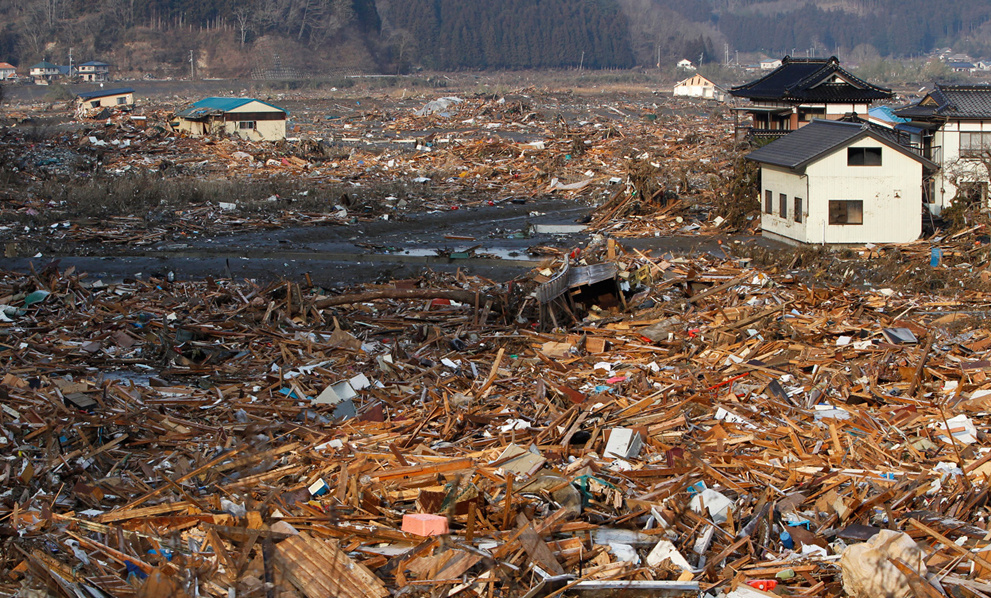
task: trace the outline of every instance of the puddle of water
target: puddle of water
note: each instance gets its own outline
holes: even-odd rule
[[[492,257],[500,259],[515,261],[532,261],[534,258],[525,252],[518,249],[514,249],[498,247],[486,248],[482,247],[476,249],[470,259],[483,259],[487,257]],[[436,249],[432,248],[403,248],[392,253],[394,254],[415,257],[429,257],[443,259],[450,259],[445,256],[439,256]]]

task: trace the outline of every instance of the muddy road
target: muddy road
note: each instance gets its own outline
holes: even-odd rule
[[[72,251],[5,260],[5,268],[17,271],[39,270],[55,260],[61,270],[74,266],[77,272],[87,272],[90,279],[107,281],[133,278],[166,277],[170,271],[176,279],[245,278],[266,282],[281,279],[298,280],[308,273],[314,284],[326,288],[341,288],[358,284],[416,277],[427,269],[438,272],[463,272],[503,281],[519,276],[557,251],[566,252],[589,245],[595,233],[577,230],[593,208],[573,201],[555,200],[528,201],[520,204],[508,202],[494,206],[483,205],[455,210],[392,215],[389,219],[343,225],[289,228],[210,236],[191,240],[164,242],[147,248],[106,246],[103,251],[88,247],[84,256]],[[718,240],[710,236],[676,236],[621,240],[624,246],[678,255],[709,251],[723,256]],[[744,238],[744,242],[768,243],[760,239]]]

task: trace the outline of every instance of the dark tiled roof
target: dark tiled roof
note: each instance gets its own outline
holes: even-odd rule
[[[991,119],[991,85],[943,85],[937,84],[931,92],[918,103],[895,112],[899,116],[919,120],[953,118],[966,118]]]
[[[773,100],[827,103],[834,102],[871,101],[893,97],[892,90],[875,86],[853,75],[840,67],[838,59],[834,57],[819,59],[805,59],[786,57],[782,61],[782,65],[764,77],[749,83],[734,87],[730,91],[730,95],[757,100]],[[825,83],[834,75],[838,75],[845,81],[841,83]]]
[[[868,136],[921,162],[929,168],[935,168],[936,165],[899,144],[893,134],[879,131],[863,123],[852,123],[836,121],[814,120],[809,124],[747,155],[748,160],[795,169],[802,167],[837,148],[850,143],[864,136]]]

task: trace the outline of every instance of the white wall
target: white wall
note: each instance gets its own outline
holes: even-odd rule
[[[809,208],[809,191],[806,178],[785,168],[768,165],[761,165],[761,180],[762,186],[760,199],[762,217],[761,222],[763,231],[771,233],[801,242],[806,242],[806,233]],[[803,214],[801,223],[794,222],[794,199],[797,195],[803,199]],[[779,214],[779,196],[782,192],[787,195],[787,213],[786,218],[781,218]],[[765,213],[764,195],[769,189],[772,193],[772,214]]]
[[[921,233],[922,185],[922,166],[918,161],[872,139],[865,138],[841,148],[808,166],[805,176],[783,169],[762,164],[762,203],[765,190],[772,190],[774,214],[762,214],[762,224],[764,231],[806,243],[854,244],[875,243],[902,243],[916,240]],[[828,200],[863,200],[863,224],[828,225]],[[847,147],[875,147],[882,146],[882,166],[847,166]],[[806,215],[803,223],[794,223],[792,210],[793,197],[797,194],[804,199]],[[788,193],[788,217],[782,220],[777,214],[779,193]]]
[[[957,193],[957,189],[948,179],[953,171],[962,175],[965,180],[987,180],[989,174],[975,162],[971,161],[960,160],[960,132],[991,132],[991,122],[983,121],[948,121],[934,134],[933,145],[941,147],[942,155],[940,162],[941,170],[936,177],[935,194],[936,213],[949,206]]]

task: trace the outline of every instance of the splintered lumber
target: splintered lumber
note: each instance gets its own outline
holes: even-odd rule
[[[343,598],[384,598],[390,594],[380,580],[364,566],[354,561],[331,541],[321,541],[303,534],[289,538],[279,543],[276,548],[277,558],[287,579],[308,598],[324,598],[328,596],[339,596]]]
[[[328,307],[388,299],[397,300],[424,299],[445,299],[473,305],[479,300],[483,303],[493,300],[491,296],[484,294],[480,295],[473,291],[467,291],[440,289],[424,288],[420,289],[384,289],[362,293],[345,294],[326,298],[315,301],[313,305],[318,309],[323,309]]]

